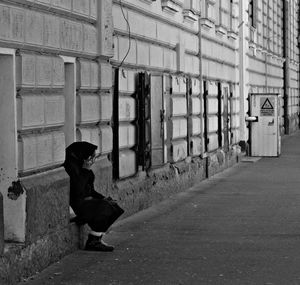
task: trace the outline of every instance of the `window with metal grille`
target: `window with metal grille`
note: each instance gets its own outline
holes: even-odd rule
[[[248,9],[249,23],[250,26],[256,28],[257,24],[257,0],[250,0]]]
[[[115,78],[113,102],[113,150],[112,154],[113,174],[114,179],[120,179],[129,177],[134,175],[140,170],[146,170],[150,168],[162,165],[166,162],[165,155],[165,116],[163,86],[163,75],[150,74],[146,72],[137,73],[131,78],[135,77],[135,89],[133,93],[132,90],[124,91],[124,87],[119,86],[120,81],[120,77],[124,71],[119,75],[119,70],[115,69]]]

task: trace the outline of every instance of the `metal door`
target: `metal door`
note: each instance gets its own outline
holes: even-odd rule
[[[207,81],[204,81],[203,86],[203,120],[204,138],[204,151],[207,152],[208,150],[208,145],[209,141],[208,134],[208,110],[207,112],[208,106],[208,90]]]
[[[150,90],[151,98],[151,165],[155,167],[155,166],[159,166],[165,164],[165,112],[163,88],[163,76],[159,74],[160,75],[151,74],[151,92]]]
[[[113,134],[113,145],[112,158],[113,164],[112,162],[113,170],[113,178],[115,179],[119,179],[119,68],[116,68],[114,72],[115,72],[114,81],[113,105],[113,107],[112,126]]]
[[[138,78],[137,107],[137,116],[138,114],[137,123],[138,123],[137,128],[138,155],[138,165],[142,166],[142,170],[148,169],[151,164],[150,152],[151,154],[151,140],[150,142],[151,134],[151,115],[150,110],[151,106],[150,89],[150,75],[146,72],[142,72],[138,74]]]
[[[251,156],[278,156],[280,153],[280,142],[278,110],[279,110],[279,106],[278,94],[251,94],[250,99],[250,112],[251,116],[245,119],[250,122],[250,136]]]
[[[229,127],[230,119],[229,114],[230,116],[229,109],[229,87],[227,84],[226,86],[222,85],[223,89],[222,91],[223,103],[223,139],[224,137],[223,145],[224,151],[228,152],[229,150]]]

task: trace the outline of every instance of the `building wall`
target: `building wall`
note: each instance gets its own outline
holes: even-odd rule
[[[4,91],[0,99],[0,118],[7,123],[1,128],[3,135],[0,141],[0,152],[2,167],[0,173],[0,190],[4,200],[5,239],[20,242],[26,247],[22,259],[27,272],[35,272],[78,246],[79,238],[78,229],[69,223],[68,178],[62,166],[65,147],[74,141],[86,140],[96,144],[101,155],[93,167],[96,177],[95,186],[104,194],[118,199],[128,215],[150,206],[173,194],[234,164],[239,160],[241,142],[248,142],[248,131],[245,119],[249,110],[248,97],[251,92],[281,93],[281,132],[295,131],[299,124],[299,60],[298,35],[298,1],[283,1],[159,0],[66,0],[0,1],[0,89]],[[44,259],[43,263],[37,262],[27,269],[33,253],[36,260]],[[2,265],[17,258],[18,253],[12,258],[8,254],[2,260]],[[250,3],[256,3],[255,10],[249,10]]]
[[[7,174],[10,179],[0,186],[5,199],[4,204],[5,211],[4,215],[7,227],[5,231],[6,239],[25,241],[25,202],[16,210],[14,205],[19,203],[7,198],[9,187],[13,181],[32,174],[50,169],[57,168],[64,161],[64,151],[66,144],[76,139],[75,135],[77,127],[78,138],[86,136],[82,126],[95,121],[99,123],[100,118],[92,115],[79,117],[80,111],[87,112],[93,102],[84,103],[92,97],[88,93],[97,93],[99,84],[97,75],[98,69],[98,64],[95,60],[98,53],[97,12],[96,1],[47,1],[11,1],[4,3],[0,3],[0,41],[3,51],[6,47],[14,56],[13,66],[14,72],[11,77],[13,81],[15,90],[10,90],[10,94],[4,94],[16,98],[9,112],[14,116],[16,129],[15,137],[12,136],[8,145],[18,144],[14,150],[17,163],[13,170],[16,171],[16,175]],[[21,221],[23,231],[12,225],[11,212],[13,208],[13,215]],[[20,198],[19,200],[30,199],[30,191],[26,191],[27,198]],[[81,93],[82,88],[87,94],[82,100]],[[73,107],[68,106],[70,102],[74,103]],[[76,97],[76,87],[79,91]]]
[[[241,130],[247,125],[241,118],[248,110],[245,92],[277,92],[284,95],[284,47],[281,41],[274,40],[283,37],[283,2],[257,1],[255,27],[251,24],[248,5],[241,6],[240,2],[204,1],[103,1],[98,6],[96,1],[50,1],[27,1],[22,4],[18,1],[1,4],[2,20],[1,44],[15,50],[16,119],[17,141],[17,176],[23,177],[58,167],[64,161],[64,148],[74,140],[86,140],[96,144],[102,156],[95,171],[101,179],[97,179],[97,185],[106,185],[103,189],[107,192],[113,181],[108,173],[116,164],[113,153],[118,153],[118,176],[113,179],[124,179],[140,173],[139,152],[140,143],[138,136],[140,131],[137,121],[139,116],[137,92],[138,86],[137,73],[146,72],[151,75],[151,125],[147,131],[153,145],[161,143],[161,149],[155,152],[153,146],[151,152],[151,163],[153,167],[184,161],[191,157],[210,157],[221,151],[226,152],[243,139]],[[299,102],[298,85],[297,43],[294,39],[296,32],[296,2],[289,3],[288,39],[289,46],[288,111],[289,128],[293,130],[298,123]],[[112,122],[113,112],[114,73],[119,67],[118,92],[118,127]],[[241,50],[240,34],[242,28],[247,49]],[[281,125],[284,130],[285,111],[283,106]],[[114,132],[118,133],[117,148],[114,143]],[[248,58],[243,62],[241,55],[244,51]],[[241,90],[240,80],[242,75],[245,83]],[[100,176],[104,164],[106,176]],[[198,39],[201,31],[201,45]],[[245,72],[241,73],[241,65]]]
[[[0,282],[16,282],[20,276],[27,276],[44,268],[64,255],[78,248],[80,244],[80,233],[78,227],[70,223],[69,208],[69,179],[61,165],[64,160],[64,148],[75,140],[87,140],[97,144],[102,155],[100,159],[105,181],[111,176],[106,169],[111,169],[107,157],[112,147],[110,122],[112,113],[111,80],[111,66],[106,62],[112,53],[112,32],[111,1],[79,0],[13,1],[0,1],[0,51],[1,121],[6,122],[5,127],[1,127],[2,137],[0,141],[1,163],[1,173],[0,190],[3,196],[4,216],[4,230],[5,240],[18,243],[6,243],[0,266]]]
[[[203,107],[204,103],[203,88],[200,82],[200,73],[209,85],[226,84],[229,96],[228,103],[230,110],[230,144],[236,144],[239,140],[238,130],[239,126],[238,111],[239,113],[238,70],[237,56],[238,52],[237,30],[238,20],[238,4],[226,5],[220,1],[210,1],[207,10],[205,2],[193,1],[114,1],[113,9],[114,29],[114,55],[111,61],[112,65],[120,68],[120,76],[119,83],[120,89],[119,112],[121,122],[119,136],[119,174],[121,179],[138,173],[137,162],[137,154],[135,147],[139,143],[136,139],[137,128],[135,121],[137,117],[136,108],[138,100],[134,97],[137,89],[136,78],[138,72],[145,71],[151,74],[153,79],[151,87],[157,94],[150,99],[160,105],[158,97],[162,96],[163,105],[160,109],[165,110],[165,122],[162,127],[152,117],[152,125],[156,124],[164,133],[165,139],[163,143],[164,155],[162,164],[181,161],[190,156],[206,155],[206,151],[213,152],[223,145],[215,144],[218,139],[217,131],[218,119],[211,117],[207,123],[203,121]],[[203,135],[204,123],[208,124],[210,140],[210,147],[204,150],[205,139]],[[154,76],[159,74],[164,77],[162,83],[154,82]],[[206,14],[200,22],[198,15],[199,9],[204,9]],[[199,48],[199,27],[202,31],[202,44]],[[191,91],[186,83],[191,79]],[[154,130],[151,134],[152,138],[158,136]],[[214,100],[208,108],[214,108]],[[219,134],[223,140],[225,135]],[[200,56],[202,61],[200,69]],[[223,108],[219,113],[223,114]]]
[[[290,74],[288,99],[287,101],[288,107],[288,111],[287,115],[288,119],[287,133],[293,132],[299,128],[299,121],[300,105],[299,103],[300,99],[299,90],[300,86],[299,75],[299,55],[300,57],[299,48],[299,1],[290,1],[288,6],[289,8],[289,19],[288,23],[289,29],[288,45],[290,50],[289,57],[289,64]]]
[[[224,117],[224,104],[228,105],[229,121],[228,126],[229,144],[235,144],[239,142],[240,138],[239,129],[240,123],[239,119],[240,99],[238,87],[239,77],[239,60],[238,55],[239,49],[238,35],[239,7],[237,2],[223,1],[201,1],[202,14],[201,25],[202,72],[203,80],[205,85],[204,92],[207,97],[206,102],[207,108],[206,112],[207,116],[207,146],[204,148],[208,151],[215,151],[220,147],[224,147],[224,139],[225,133],[219,130],[224,128],[224,122],[222,118],[221,126],[218,125],[219,116]],[[223,97],[226,90],[228,98]],[[218,109],[218,104],[221,105]]]
[[[136,78],[138,72],[146,71],[151,74],[160,74],[164,79],[152,79],[152,89],[159,94],[151,95],[152,105],[156,101],[162,100],[160,109],[166,111],[166,122],[162,128],[169,143],[164,146],[166,159],[170,161],[180,161],[187,157],[187,137],[188,121],[187,117],[186,76],[193,78],[193,97],[192,102],[195,107],[190,119],[194,134],[200,134],[200,108],[194,105],[200,106],[199,72],[198,43],[198,18],[191,10],[199,11],[200,7],[197,1],[187,4],[183,1],[121,1],[114,1],[113,9],[114,29],[114,55],[111,61],[112,65],[120,68],[119,87],[120,91],[119,110],[120,124],[119,141],[119,176],[123,178],[134,175],[138,170],[136,165],[137,153],[133,148],[139,143],[136,139],[137,128],[134,123],[137,117],[136,109],[137,99],[133,97],[137,87]],[[200,154],[201,143],[200,139],[196,139],[194,148]],[[152,115],[152,130],[155,123],[160,129],[160,123]],[[165,97],[159,99],[159,95]],[[152,137],[157,136],[153,133]]]
[[[249,93],[277,93],[281,96],[280,103],[281,107],[280,116],[281,134],[288,133],[299,128],[299,49],[297,41],[298,25],[298,21],[297,17],[299,6],[298,1],[265,1],[252,1],[254,9],[253,16],[249,16],[252,12],[248,10],[244,11],[248,14],[248,19],[254,17],[254,23],[250,22],[246,23],[248,35],[245,37],[248,43],[247,48],[247,52],[249,63],[248,67],[249,87]]]

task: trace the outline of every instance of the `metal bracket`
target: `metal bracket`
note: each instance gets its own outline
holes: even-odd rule
[[[245,120],[245,121],[250,122],[258,122],[258,116],[248,116],[250,117],[246,117]]]

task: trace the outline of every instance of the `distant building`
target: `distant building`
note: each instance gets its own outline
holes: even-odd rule
[[[200,0],[32,0],[0,1],[0,116],[1,122],[0,155],[0,190],[3,196],[5,241],[23,242],[25,252],[30,247],[36,257],[48,260],[42,267],[77,247],[74,230],[69,223],[68,190],[68,178],[62,167],[65,147],[74,141],[86,140],[96,144],[101,155],[94,167],[97,189],[118,199],[129,215],[147,207],[235,163],[239,158],[241,151],[248,151],[251,140],[247,118],[250,114],[249,105],[250,94],[280,94],[280,134],[289,134],[299,129],[299,1],[257,0],[242,1]],[[32,267],[32,273],[40,269],[36,262]],[[39,244],[47,248],[45,253]]]

